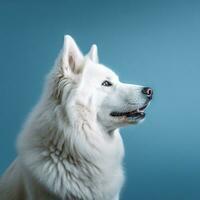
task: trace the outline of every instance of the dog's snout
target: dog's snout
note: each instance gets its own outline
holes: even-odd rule
[[[152,88],[148,87],[144,87],[142,90],[142,93],[148,97],[148,99],[152,99],[153,93],[153,92]]]

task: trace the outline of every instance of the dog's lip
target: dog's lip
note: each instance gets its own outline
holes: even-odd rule
[[[109,114],[113,117],[134,117],[141,116],[145,116],[144,110],[147,106],[149,104],[145,104],[145,105],[139,108],[132,111],[126,112],[118,112],[114,111],[116,112],[112,112]]]

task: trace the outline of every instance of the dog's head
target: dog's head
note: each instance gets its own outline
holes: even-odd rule
[[[65,110],[69,119],[73,121],[77,119],[74,115],[82,116],[86,120],[91,120],[91,123],[95,121],[99,125],[109,131],[111,131],[122,126],[130,124],[136,124],[146,117],[144,111],[152,98],[153,92],[151,88],[137,85],[127,84],[120,82],[118,76],[110,69],[99,63],[98,58],[98,54],[96,45],[92,46],[88,54],[84,57],[73,39],[69,36],[65,36],[64,41],[64,45],[56,64],[56,69],[53,74],[56,78],[54,82],[53,96],[56,100]]]

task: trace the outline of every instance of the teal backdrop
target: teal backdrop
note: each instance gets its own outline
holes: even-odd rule
[[[64,34],[70,34],[75,38],[85,54],[92,44],[96,43],[99,49],[100,61],[109,66],[118,73],[122,81],[131,83],[140,84],[153,87],[155,95],[152,103],[147,112],[146,120],[142,124],[122,129],[121,131],[125,146],[126,154],[124,162],[126,181],[121,196],[121,200],[196,200],[200,199],[200,84],[200,1],[188,0],[170,0],[166,1],[152,0],[97,1],[93,0],[74,0],[58,1],[48,0],[20,1],[0,0],[0,111],[0,173],[1,175],[16,156],[15,142],[24,121],[41,94],[44,78],[51,68],[58,53],[62,46]]]

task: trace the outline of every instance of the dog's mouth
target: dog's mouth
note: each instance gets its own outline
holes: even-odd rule
[[[146,116],[145,115],[144,111],[148,104],[145,104],[145,105],[135,110],[128,112],[112,112],[109,114],[113,117],[118,118],[124,118],[129,120],[130,121],[137,121],[142,119]]]

